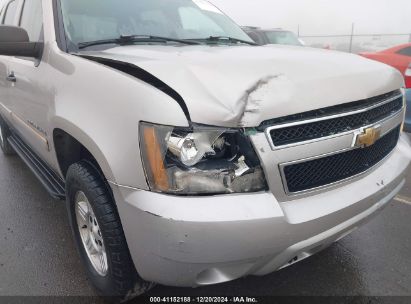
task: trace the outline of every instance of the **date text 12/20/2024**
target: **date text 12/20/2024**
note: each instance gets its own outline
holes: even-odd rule
[[[243,297],[239,296],[237,297],[150,297],[150,303],[259,303],[258,298],[250,297]]]

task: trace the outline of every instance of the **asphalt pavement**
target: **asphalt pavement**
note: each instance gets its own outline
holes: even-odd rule
[[[152,296],[179,296],[183,295],[198,296],[218,295],[233,296],[244,294],[251,296],[294,296],[298,295],[319,296],[411,296],[411,167],[408,173],[410,180],[397,198],[380,215],[365,226],[321,253],[285,269],[263,277],[249,277],[221,285],[194,289],[157,286],[148,294]],[[18,157],[5,157],[0,152],[0,296],[94,296],[95,292],[90,285],[80,262],[70,231],[64,203],[50,198],[39,182]]]

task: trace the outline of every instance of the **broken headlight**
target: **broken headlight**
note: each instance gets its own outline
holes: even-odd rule
[[[140,123],[140,144],[143,162],[149,187],[153,191],[173,194],[188,195],[215,194],[240,193],[263,191],[267,189],[267,184],[259,160],[249,139],[242,130],[231,130],[207,127],[179,128],[142,123]]]

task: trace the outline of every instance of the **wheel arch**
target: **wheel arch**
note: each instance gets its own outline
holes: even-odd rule
[[[63,177],[65,179],[68,169],[72,164],[82,160],[87,160],[92,161],[95,166],[99,169],[106,179],[112,181],[114,180],[114,175],[105,156],[96,143],[81,129],[76,126],[72,123],[62,118],[56,118],[53,124],[52,133],[52,145],[54,149],[58,166]]]

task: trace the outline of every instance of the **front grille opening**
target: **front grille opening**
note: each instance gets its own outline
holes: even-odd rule
[[[403,99],[401,96],[396,99],[380,106],[361,113],[320,121],[299,125],[271,130],[270,135],[275,146],[282,146],[311,140],[329,136],[354,130],[377,122],[385,119],[402,110],[403,106]],[[351,109],[347,109],[348,112]]]
[[[365,148],[359,148],[345,152],[325,157],[291,165],[285,166],[283,172],[286,184],[290,193],[299,192],[328,185],[354,176],[364,172],[376,165],[392,152],[398,143],[400,132],[400,126],[399,126],[382,137],[372,146]]]

